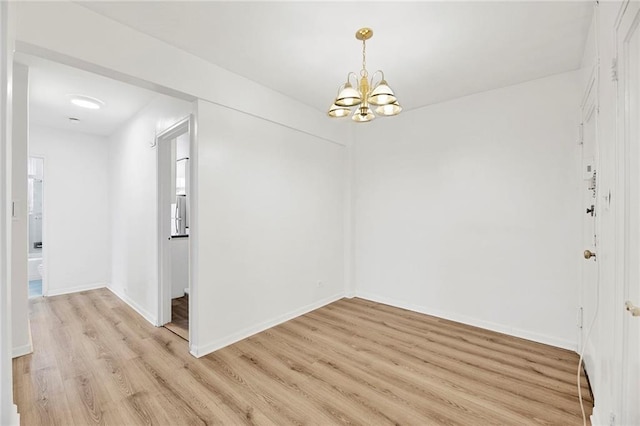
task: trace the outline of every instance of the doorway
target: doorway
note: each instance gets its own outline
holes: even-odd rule
[[[32,156],[28,160],[28,184],[27,188],[28,212],[28,297],[32,298],[43,296],[44,272],[43,227],[44,209],[44,158]]]
[[[159,260],[159,300],[160,324],[185,340],[189,341],[190,272],[190,246],[189,242],[190,232],[191,176],[190,157],[192,138],[192,117],[190,116],[168,128],[157,137],[158,185]]]

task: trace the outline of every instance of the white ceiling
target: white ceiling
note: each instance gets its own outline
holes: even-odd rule
[[[157,96],[154,92],[64,65],[21,53],[16,53],[16,61],[29,66],[29,94],[30,122],[43,125],[102,136],[109,136]],[[70,104],[68,94],[79,94],[103,100],[106,104],[99,110],[90,110]],[[69,117],[79,118],[79,122],[70,122]]]
[[[353,36],[359,27],[370,26],[375,35],[367,44],[367,66],[370,72],[382,69],[406,110],[470,94],[510,85],[579,68],[594,2],[392,2],[196,2],[180,1],[166,2],[121,2],[84,2],[87,8],[182,49],[323,111],[330,105],[338,87],[350,71],[359,72],[361,61],[361,44]]]

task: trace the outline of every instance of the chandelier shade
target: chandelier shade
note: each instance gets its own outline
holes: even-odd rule
[[[397,101],[391,104],[378,106],[375,110],[375,112],[381,115],[387,116],[391,116],[399,114],[402,110],[402,108],[398,102]]]
[[[330,108],[328,112],[328,114],[332,117],[341,117],[348,116],[351,112],[350,108],[333,104]]]
[[[374,89],[371,93],[368,99],[369,103],[376,105],[388,105],[396,102],[396,98],[394,93],[385,80],[382,80]]]
[[[384,116],[391,116],[399,114],[402,110],[394,92],[384,78],[384,74],[381,70],[377,71],[369,78],[369,74],[366,68],[366,41],[373,36],[373,31],[369,28],[361,28],[356,33],[356,39],[362,41],[362,67],[359,80],[357,74],[352,72],[348,74],[347,82],[340,86],[337,96],[328,111],[329,117],[340,118],[352,114],[352,120],[356,122],[369,122],[376,117],[369,105],[373,105],[377,114]],[[381,80],[374,85],[374,78],[379,72]],[[351,75],[356,79],[356,85],[351,84]]]
[[[376,117],[368,106],[363,104],[364,105],[362,105],[356,109],[356,111],[352,117],[352,120],[358,122],[367,122],[372,120]]]
[[[344,87],[339,93],[335,101],[335,105],[346,107],[354,106],[360,104],[362,100],[360,93],[355,89],[353,87],[350,82],[346,82]]]

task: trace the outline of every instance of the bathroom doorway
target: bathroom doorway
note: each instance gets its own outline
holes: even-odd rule
[[[44,157],[29,157],[28,164],[28,271],[28,294],[29,298],[39,297],[43,295],[44,269],[43,235],[44,199]]]

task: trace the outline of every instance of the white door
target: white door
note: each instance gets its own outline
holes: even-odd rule
[[[596,166],[597,162],[596,147],[596,116],[597,112],[596,103],[596,77],[594,72],[585,93],[581,112],[582,122],[582,173],[581,189],[582,197],[582,247],[586,256],[582,263],[582,282],[580,296],[580,305],[582,309],[579,322],[581,329],[579,335],[580,347],[586,349],[584,353],[584,359],[588,373],[594,370],[592,348],[594,336],[588,341],[586,340],[589,327],[595,316],[598,301],[597,296],[598,274],[596,261],[597,249],[596,222],[597,200],[596,192],[597,176]]]
[[[640,13],[640,2],[629,2],[616,31],[619,75],[619,108],[620,162],[618,166],[624,169],[623,179],[624,191],[624,275],[623,293],[624,300],[640,306],[640,33],[639,29]],[[621,303],[619,307],[623,325],[623,340],[622,373],[623,387],[620,425],[640,425],[640,316],[632,316],[630,312],[625,312],[625,306]]]

